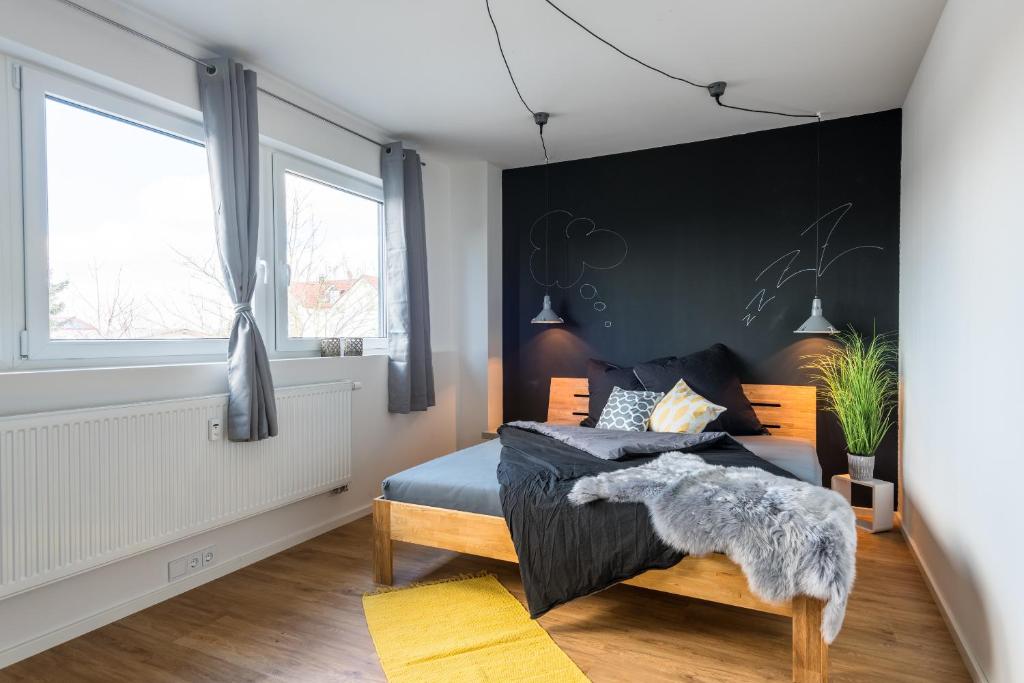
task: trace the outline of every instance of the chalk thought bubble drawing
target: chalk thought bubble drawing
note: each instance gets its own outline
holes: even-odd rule
[[[594,270],[607,270],[615,268],[624,262],[628,254],[628,243],[617,231],[599,227],[593,219],[575,216],[567,210],[555,209],[542,214],[530,227],[529,238],[531,249],[529,268],[532,279],[541,286],[568,289],[578,285],[587,273]]]

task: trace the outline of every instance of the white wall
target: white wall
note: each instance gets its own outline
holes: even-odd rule
[[[977,678],[1006,683],[1024,680],[1024,585],[1020,575],[1024,560],[1024,513],[1021,509],[1022,427],[1024,423],[1024,325],[1019,311],[1022,299],[1020,263],[1024,245],[1021,198],[1024,193],[1024,4],[1017,0],[949,0],[904,106],[900,302],[902,408],[903,520],[905,530],[950,617]]]
[[[481,171],[484,164],[480,162],[454,165],[451,169],[453,183],[457,183],[458,189],[453,191],[452,222],[458,236],[453,246],[453,277],[455,282],[457,306],[461,313],[456,332],[460,346],[468,352],[459,359],[458,382],[468,390],[460,394],[457,402],[456,439],[460,448],[479,442],[482,431],[486,428],[486,400],[479,400],[486,396],[487,376],[486,360],[487,352],[486,322],[487,304],[486,277],[487,227],[486,223],[487,209],[486,174]]]
[[[347,494],[319,496],[0,601],[0,667],[171,595],[167,589],[184,590],[190,583],[167,584],[167,562],[211,544],[218,545],[219,565],[231,569],[256,559],[368,513],[368,502],[378,494],[381,478],[407,467],[453,450],[456,394],[454,351],[435,353],[438,406],[428,412],[402,416],[386,413],[386,359],[382,356],[330,359],[297,359],[272,362],[275,382],[283,386],[346,378],[361,381],[364,387],[353,397],[353,478]],[[224,392],[224,365],[215,363],[201,365],[0,374],[0,412],[11,414],[27,409],[79,406]],[[218,567],[193,577],[201,582],[217,576]]]
[[[457,328],[460,349],[459,380],[460,391],[457,409],[457,441],[460,448],[479,442],[483,431],[495,429],[501,422],[502,395],[501,326],[501,179],[499,170],[484,162],[455,163],[451,166],[452,188],[452,233],[458,237],[453,245],[456,304],[460,312]]]
[[[424,176],[432,324],[437,406],[428,412],[401,416],[386,413],[386,361],[384,357],[273,360],[272,369],[277,387],[347,378],[364,383],[353,402],[353,480],[347,494],[320,496],[4,600],[0,602],[0,667],[166,597],[191,585],[183,582],[167,586],[166,567],[168,560],[210,544],[218,545],[219,565],[194,577],[198,583],[364,514],[384,476],[455,449],[458,405],[487,405],[486,382],[479,385],[474,367],[487,366],[488,328],[466,321],[458,304],[464,290],[487,293],[485,270],[460,271],[465,254],[454,246],[471,243],[485,261],[488,206],[496,171],[486,163],[457,163],[426,150]],[[8,253],[21,226],[15,202],[7,202],[9,182],[19,171],[5,148],[16,126],[9,103],[15,98],[7,84],[11,58],[30,61],[95,80],[107,79],[165,99],[171,107],[198,107],[193,64],[49,0],[0,0],[0,83],[0,248]],[[167,366],[20,371],[12,363],[22,307],[17,285],[18,272],[0,274],[0,415],[222,393],[227,390],[223,362]],[[266,98],[260,100],[262,133],[366,173],[379,174],[378,147]],[[387,134],[283,82],[256,65],[262,85],[380,140]],[[172,30],[105,0],[91,0],[85,4],[197,55],[211,53]],[[457,232],[465,228],[472,232],[465,241]],[[486,316],[486,304],[473,313]]]
[[[493,432],[504,420],[503,405],[503,303],[502,214],[502,179],[501,170],[489,164],[486,170],[487,176],[488,247],[486,256],[487,262],[487,335],[488,339],[487,350],[487,428]]]

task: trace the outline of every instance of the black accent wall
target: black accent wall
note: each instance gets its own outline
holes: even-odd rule
[[[505,419],[544,419],[550,376],[584,376],[588,356],[628,365],[665,355],[682,355],[721,341],[734,351],[745,382],[790,384],[807,383],[800,356],[825,349],[827,338],[792,333],[808,317],[814,292],[815,242],[815,223],[815,139],[821,137],[820,215],[829,214],[818,224],[819,288],[827,318],[839,328],[852,324],[860,331],[896,331],[898,319],[899,211],[901,139],[900,110],[841,119],[739,136],[555,164],[507,170],[503,173],[504,397]],[[832,416],[819,415],[819,453],[826,476],[846,471],[843,438]],[[565,319],[565,325],[532,325],[529,320],[540,311],[545,286],[547,282],[555,310]],[[891,435],[876,464],[876,477],[896,481],[895,433]],[[541,221],[547,206],[558,211]],[[548,143],[557,151],[555,128]]]

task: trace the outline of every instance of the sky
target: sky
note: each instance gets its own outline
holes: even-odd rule
[[[56,318],[76,317],[103,328],[115,300],[134,311],[133,323],[108,334],[124,338],[175,335],[174,330],[185,327],[208,336],[225,336],[233,308],[220,282],[206,153],[203,146],[47,98],[48,245],[52,283],[69,282],[58,298],[66,307]],[[377,274],[378,226],[377,203],[289,173],[287,184],[291,196],[293,186],[308,197],[307,205],[324,227],[316,259],[326,262],[318,270],[330,270],[330,264],[343,260],[355,269]],[[186,265],[191,259],[199,268]]]

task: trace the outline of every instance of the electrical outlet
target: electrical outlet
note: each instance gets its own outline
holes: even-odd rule
[[[202,570],[212,565],[216,562],[217,554],[217,550],[214,544],[203,549],[185,556],[174,559],[168,563],[168,581],[175,581],[183,578],[188,575]]]
[[[222,437],[222,421],[218,418],[210,418],[208,422],[208,439],[211,441],[219,441]]]

